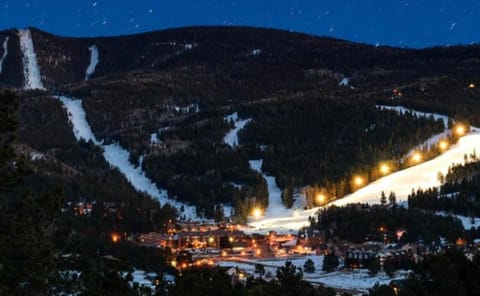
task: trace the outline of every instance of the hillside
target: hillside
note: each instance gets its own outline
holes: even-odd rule
[[[445,114],[458,121],[480,126],[480,90],[468,84],[480,84],[480,46],[437,47],[420,50],[374,46],[277,30],[242,27],[190,27],[135,35],[104,38],[74,38],[55,36],[33,28],[21,31],[13,30],[0,32],[1,56],[0,86],[18,90],[21,99],[20,138],[23,149],[46,156],[33,161],[41,178],[63,180],[71,197],[114,200],[135,199],[137,187],[120,171],[112,170],[102,155],[106,145],[117,143],[129,153],[130,163],[161,189],[165,189],[169,198],[196,207],[198,215],[221,219],[232,205],[238,218],[245,219],[254,206],[268,206],[267,183],[259,172],[250,168],[249,161],[263,159],[262,171],[275,177],[287,207],[299,200],[305,186],[324,189],[337,199],[355,190],[350,178],[356,174],[368,175],[371,180],[378,178],[378,172],[372,171],[381,161],[398,161],[414,147],[444,130],[443,122],[377,109],[376,104],[401,105],[420,110]],[[54,94],[81,100],[89,126],[101,145],[76,140],[66,111]],[[239,146],[223,140],[236,123],[227,116],[236,112],[245,123],[236,130]],[[99,175],[103,180],[92,189],[88,187]],[[121,193],[107,191],[116,186]],[[182,210],[177,206],[177,212],[182,218]],[[149,224],[145,229],[157,227]]]

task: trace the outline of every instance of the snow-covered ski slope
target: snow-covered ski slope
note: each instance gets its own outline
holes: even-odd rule
[[[440,186],[438,178],[439,171],[444,175],[452,164],[464,163],[464,154],[470,155],[475,150],[480,152],[480,130],[473,127],[471,132],[460,139],[457,144],[453,145],[444,153],[433,159],[409,168],[396,172],[377,180],[358,190],[353,193],[348,195],[329,204],[341,206],[350,203],[367,203],[372,204],[379,203],[381,192],[384,191],[387,195],[391,192],[395,192],[397,202],[405,202],[409,194],[414,190],[421,188],[425,189]],[[314,216],[319,208],[304,210],[291,210],[285,209],[276,216],[269,215],[255,220],[249,224],[250,227],[249,232],[275,230],[281,232],[286,232],[295,231],[304,226],[308,226],[308,216]],[[448,117],[442,115],[419,112],[412,110],[408,110],[416,112],[417,116],[427,116],[434,115],[445,123],[448,122]],[[405,107],[387,107],[396,111],[405,110]],[[266,213],[270,211],[266,208]],[[439,134],[433,137],[439,137]]]
[[[85,79],[86,80],[88,80],[90,77],[95,71],[97,65],[99,61],[99,54],[98,49],[96,45],[93,45],[89,47],[90,55],[90,61],[89,65],[86,70]]]
[[[27,30],[19,30],[18,34],[20,42],[20,46],[23,56],[23,69],[25,80],[25,89],[44,89],[41,79],[41,74],[40,69],[38,65],[37,58],[35,53],[32,39],[30,30],[26,29]]]
[[[126,178],[135,189],[140,192],[144,192],[156,199],[163,205],[168,203],[177,209],[180,217],[184,216],[186,220],[200,220],[196,213],[195,207],[170,199],[167,194],[166,190],[159,189],[155,183],[147,177],[140,167],[135,167],[129,160],[129,152],[117,144],[103,145],[103,141],[98,141],[86,119],[86,115],[82,105],[82,101],[77,99],[73,99],[63,96],[59,96],[58,99],[62,102],[64,107],[67,111],[69,119],[72,124],[74,134],[77,140],[92,141],[95,145],[99,146],[104,150],[103,155],[106,161],[113,167],[117,168]],[[183,205],[184,211],[179,211]]]
[[[234,123],[234,128],[229,131],[223,139],[224,143],[228,144],[229,146],[234,147],[239,145],[238,135],[239,131],[245,127],[251,120],[252,119],[245,119],[243,120],[239,119],[237,112],[231,114],[226,116],[225,119],[228,123],[232,119]]]
[[[286,209],[282,201],[281,194],[281,189],[276,185],[275,177],[266,175],[261,169],[264,160],[250,160],[249,163],[252,170],[256,171],[261,174],[266,181],[268,186],[268,191],[269,201],[268,206],[264,214],[263,213],[264,218],[272,218],[287,214],[294,211],[291,209]]]
[[[0,59],[0,74],[2,73],[4,61],[5,61],[8,53],[8,45],[9,37],[7,36],[3,42],[2,44],[3,52],[2,57]]]

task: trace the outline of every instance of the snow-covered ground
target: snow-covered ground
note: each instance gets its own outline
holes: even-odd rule
[[[435,113],[422,112],[412,109],[401,106],[393,106],[377,105],[376,107],[381,110],[389,110],[398,112],[400,114],[410,113],[415,116],[420,117],[433,117],[435,121],[436,120],[442,120],[446,129],[448,128],[448,120],[449,120],[448,116]]]
[[[86,80],[88,80],[90,76],[94,73],[97,65],[99,61],[99,54],[98,49],[96,45],[93,45],[89,47],[90,55],[90,61],[89,65],[86,70],[85,79]]]
[[[4,61],[5,61],[8,53],[8,46],[9,36],[7,36],[4,41],[2,45],[3,51],[2,57],[0,59],[0,74],[2,73]]]
[[[263,162],[262,158],[259,160],[253,160],[249,161],[250,167],[253,170],[261,174],[266,181],[268,186],[268,198],[269,203],[267,208],[263,214],[264,218],[273,218],[286,215],[292,215],[294,211],[293,209],[287,209],[284,205],[281,196],[281,190],[278,186],[276,182],[275,177],[266,175],[261,169]],[[251,225],[255,225],[254,221]]]
[[[348,86],[350,81],[350,78],[346,77],[344,78],[339,82],[339,86]]]
[[[225,119],[229,123],[232,119],[234,123],[234,128],[229,131],[223,139],[224,143],[228,144],[229,146],[234,147],[239,145],[238,135],[239,131],[245,127],[251,120],[249,117],[249,119],[245,119],[243,120],[239,119],[238,114],[239,113],[235,112],[231,114],[226,116]]]
[[[255,50],[254,48],[251,52],[252,55],[255,56],[260,55],[262,51],[261,49],[257,48]]]
[[[287,260],[297,267],[303,267],[306,260],[311,259],[314,263],[315,269],[315,273],[303,273],[303,279],[312,283],[320,283],[326,286],[336,288],[357,290],[366,291],[377,283],[382,284],[388,284],[392,279],[387,276],[383,271],[374,276],[370,276],[367,269],[359,269],[352,271],[339,271],[328,273],[322,271],[324,256],[309,255],[307,256],[290,257],[273,259],[245,259],[240,262],[234,262],[224,261],[218,262],[218,265],[225,267],[237,267],[250,274],[255,276],[255,264],[259,263],[264,265],[265,273],[270,273],[275,277],[277,268],[284,266]],[[405,271],[400,271],[395,275],[399,278],[403,278],[407,275]]]
[[[243,229],[246,233],[259,232],[266,232],[273,229],[279,233],[296,233],[300,227],[308,226],[308,216],[313,216],[318,209],[303,210],[296,202],[295,205],[298,206],[289,209],[284,206],[281,197],[281,190],[277,185],[274,177],[266,175],[261,169],[263,160],[253,160],[249,161],[251,169],[258,172],[263,176],[267,183],[268,188],[269,204],[262,217],[258,218],[252,217],[248,228]]]
[[[25,82],[25,89],[44,89],[41,79],[41,73],[38,65],[37,58],[35,53],[32,39],[30,30],[26,29],[27,30],[19,30],[18,34],[20,41],[20,46],[23,56],[23,62]]]
[[[161,143],[160,136],[162,132],[167,130],[170,128],[168,127],[162,127],[164,128],[160,128],[157,132],[151,134],[150,137],[150,143],[153,144],[157,144]]]
[[[450,214],[446,212],[440,211],[435,212],[435,214],[441,216],[451,216],[457,218],[462,222],[464,229],[469,230],[473,227],[475,228],[480,227],[480,217],[475,217],[474,219],[474,223],[472,223],[472,218],[470,217],[459,215],[454,214]]]
[[[158,188],[156,184],[146,176],[141,167],[135,167],[129,160],[129,152],[123,148],[118,144],[103,145],[103,141],[97,140],[86,119],[86,115],[82,105],[81,100],[77,100],[62,96],[57,97],[63,104],[68,114],[69,119],[73,126],[73,131],[77,140],[83,139],[86,141],[91,141],[96,145],[101,147],[104,152],[103,154],[106,161],[113,167],[117,168],[127,179],[136,190],[140,192],[144,192],[156,199],[162,204],[169,204],[178,209],[179,216],[183,216],[187,219],[200,219],[196,214],[195,207],[170,199],[167,194],[166,190]],[[184,211],[179,210],[183,207]]]

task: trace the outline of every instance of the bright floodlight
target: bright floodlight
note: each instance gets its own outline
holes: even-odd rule
[[[439,142],[439,147],[442,151],[447,149],[448,147],[448,142],[444,140],[443,140]]]
[[[262,214],[262,213],[261,209],[257,208],[255,208],[252,213],[254,214],[252,215],[256,218],[260,218]]]
[[[317,203],[322,204],[326,202],[326,198],[325,194],[321,193],[319,193],[318,195],[317,193],[316,199]]]
[[[412,159],[413,161],[417,163],[421,161],[422,159],[422,155],[418,152],[417,152],[413,154]]]
[[[455,129],[455,133],[459,136],[461,136],[465,134],[466,130],[464,126],[462,125],[457,125]]]
[[[390,171],[390,167],[386,164],[381,164],[380,167],[380,172],[385,175],[386,173],[387,175]]]
[[[354,178],[354,182],[356,186],[362,186],[364,183],[364,181],[362,177],[358,176]]]

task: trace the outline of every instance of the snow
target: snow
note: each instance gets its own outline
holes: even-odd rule
[[[480,217],[475,217],[474,219],[474,223],[472,223],[472,218],[470,217],[459,215],[454,214],[450,214],[446,212],[440,211],[435,212],[435,214],[439,216],[450,216],[459,219],[462,223],[463,226],[465,230],[470,230],[473,226],[473,228],[477,228],[480,227]]]
[[[261,174],[266,181],[268,186],[268,206],[264,214],[264,218],[270,218],[292,214],[294,210],[286,208],[283,203],[281,196],[282,191],[281,190],[276,183],[275,177],[266,175],[261,169],[264,160],[259,160],[253,160],[249,161],[250,167],[253,170]],[[254,223],[251,224],[254,225]]]
[[[45,157],[46,156],[42,153],[38,152],[30,152],[30,158],[32,161],[41,160],[39,159],[44,159]]]
[[[86,80],[88,80],[90,76],[94,73],[97,65],[99,61],[99,54],[98,49],[96,45],[93,45],[89,47],[90,55],[90,63],[86,70],[85,79]]]
[[[86,119],[86,115],[81,100],[76,100],[63,96],[59,96],[58,98],[63,104],[68,114],[69,119],[73,126],[73,131],[77,140],[91,141],[96,145],[103,149],[103,155],[106,161],[113,167],[117,168],[126,178],[135,189],[140,192],[144,192],[156,199],[162,204],[169,204],[176,208],[180,216],[184,216],[186,220],[193,219],[198,219],[196,212],[195,207],[170,199],[165,189],[159,189],[155,183],[147,177],[140,166],[136,167],[129,161],[129,152],[117,144],[102,145],[103,141],[97,140]],[[181,207],[185,208],[183,212],[179,211]]]
[[[252,55],[255,56],[260,55],[262,50],[257,48],[258,49],[253,49],[251,52]]]
[[[3,53],[1,58],[0,59],[0,74],[2,73],[3,69],[3,64],[6,59],[8,52],[8,46],[9,36],[7,36],[4,41],[2,46],[3,48]]]
[[[25,89],[45,89],[42,83],[41,78],[40,70],[38,65],[37,58],[35,53],[32,39],[30,30],[19,30],[18,33],[20,41],[20,47],[23,54],[23,59],[25,82]]]
[[[381,110],[388,110],[395,111],[400,114],[402,115],[406,113],[410,113],[415,116],[420,117],[425,117],[427,118],[432,116],[435,120],[442,120],[444,124],[445,129],[449,128],[448,127],[448,122],[449,118],[448,116],[435,113],[422,112],[402,106],[395,106],[377,105],[376,107]]]
[[[161,143],[160,136],[162,132],[167,130],[169,129],[168,125],[167,127],[160,128],[157,132],[151,134],[150,136],[150,140],[151,144],[157,144]]]
[[[239,119],[238,114],[239,113],[235,112],[231,114],[226,116],[225,119],[228,123],[229,122],[233,120],[234,124],[234,128],[229,131],[226,135],[223,140],[226,144],[232,147],[238,146],[239,144],[238,135],[239,131],[243,129],[251,120],[249,117],[249,119],[245,119],[243,120]]]
[[[305,210],[297,208],[293,208],[289,209],[284,206],[281,197],[281,190],[277,185],[274,177],[266,175],[261,169],[263,160],[251,160],[249,163],[252,170],[259,172],[263,176],[267,183],[269,199],[269,204],[263,216],[259,218],[250,218],[252,219],[249,224],[249,228],[244,229],[245,233],[260,232],[265,232],[273,230],[279,233],[295,233],[304,226],[308,226],[308,216],[314,216],[317,209],[311,209]]]
[[[150,136],[150,141],[152,144],[156,144],[159,143],[159,139],[157,133],[152,133]]]
[[[96,145],[102,145],[96,138],[91,128],[86,119],[86,115],[84,110],[82,106],[82,100],[73,100],[67,97],[63,96],[56,97],[62,102],[64,106],[67,111],[68,117],[73,126],[74,135],[78,141],[82,139],[86,141],[92,141]]]
[[[175,105],[173,108],[176,112],[184,113],[185,114],[192,113],[196,113],[200,112],[200,108],[199,108],[198,104],[191,104],[189,105],[184,107]]]
[[[339,86],[348,86],[349,84],[350,78],[346,77],[344,78],[339,82]]]
[[[302,268],[306,260],[311,259],[314,263],[315,269],[315,273],[303,273],[303,280],[313,283],[319,283],[329,287],[345,289],[357,290],[365,292],[377,283],[382,284],[388,284],[392,279],[383,272],[381,272],[374,276],[370,276],[367,269],[358,269],[351,271],[337,271],[329,273],[322,271],[324,256],[309,255],[307,256],[283,257],[271,259],[243,259],[235,258],[235,261],[224,261],[218,262],[218,266],[229,267],[237,267],[252,275],[259,276],[255,274],[255,264],[259,263],[263,265],[266,273],[270,272],[275,277],[277,268],[284,266],[286,261],[290,261],[294,266]],[[402,279],[406,277],[407,271],[398,271],[396,274],[396,279]]]
[[[340,206],[349,203],[379,203],[382,190],[387,194],[392,191],[396,194],[397,201],[406,201],[408,196],[413,189],[437,187],[441,185],[437,177],[440,171],[444,176],[452,164],[463,163],[465,154],[471,154],[475,148],[480,146],[480,132],[472,132],[462,138],[448,150],[434,159],[394,173],[378,180],[359,190],[343,198],[333,202],[332,204]]]

